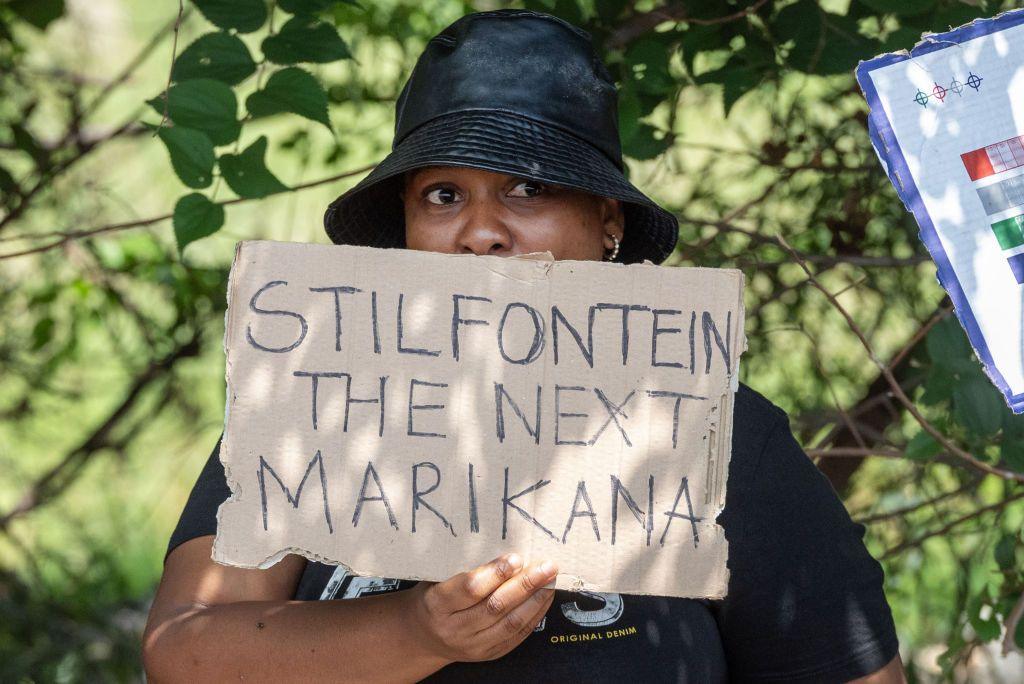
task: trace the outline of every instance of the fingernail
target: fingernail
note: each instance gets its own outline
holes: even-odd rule
[[[534,568],[532,572],[537,581],[542,581],[546,582],[554,573],[555,569],[553,564],[549,561],[545,561]]]
[[[522,560],[520,556],[515,553],[511,553],[506,557],[506,561],[509,567],[514,571],[518,570],[522,564]]]

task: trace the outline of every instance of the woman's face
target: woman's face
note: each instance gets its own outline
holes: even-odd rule
[[[621,203],[617,200],[510,175],[471,168],[438,166],[421,168],[406,173],[403,193],[406,230],[406,246],[411,249],[446,253],[509,256],[550,250],[555,259],[601,260],[605,252],[613,247],[612,235],[622,239],[624,222]]]

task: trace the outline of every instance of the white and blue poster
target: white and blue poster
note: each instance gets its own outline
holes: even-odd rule
[[[912,50],[886,54],[860,64],[855,74],[870,106],[869,133],[879,157],[897,192],[920,226],[920,236],[936,264],[938,280],[951,297],[957,315],[987,373],[1015,413],[1024,413],[1024,10],[1015,10],[991,19],[977,21],[945,33],[927,35]]]

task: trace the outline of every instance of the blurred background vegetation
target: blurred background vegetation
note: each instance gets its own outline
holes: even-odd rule
[[[1024,416],[1013,416],[985,376],[935,278],[935,269],[869,145],[865,104],[851,73],[860,59],[913,46],[920,37],[1011,8],[1011,3],[945,0],[536,0],[508,3],[491,0],[213,0],[153,3],[142,0],[0,0],[0,460],[0,681],[140,680],[138,640],[169,536],[189,490],[222,428],[224,392],[222,336],[226,277],[236,240],[262,238],[323,243],[322,210],[389,150],[395,100],[426,40],[466,12],[520,6],[554,13],[589,30],[620,86],[620,125],[631,180],[681,217],[681,240],[668,264],[742,268],[747,280],[747,336],[740,378],[788,411],[798,438],[867,530],[866,543],[882,564],[908,673],[915,681],[1021,681],[1024,572]],[[848,312],[871,349],[865,348],[838,307]]]

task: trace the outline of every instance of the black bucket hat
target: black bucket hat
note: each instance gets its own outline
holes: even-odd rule
[[[625,228],[618,260],[628,264],[648,260],[658,264],[672,252],[678,236],[678,220],[638,190],[624,176],[618,127],[617,94],[614,82],[595,51],[588,33],[550,14],[508,9],[467,14],[430,40],[397,100],[395,133],[391,153],[360,182],[330,204],[323,219],[327,233],[334,243],[381,247],[404,247],[404,209],[399,195],[405,171],[426,166],[463,166],[498,172],[571,188],[623,201]]]

